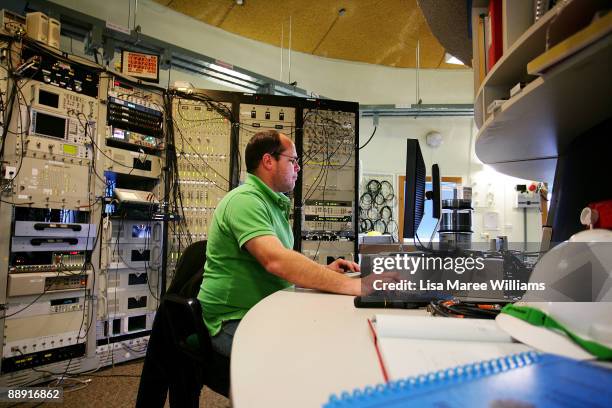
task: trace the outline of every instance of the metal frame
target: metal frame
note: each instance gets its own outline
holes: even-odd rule
[[[85,52],[89,55],[97,55],[98,49],[103,48],[103,58],[108,61],[113,57],[115,51],[124,50],[160,54],[160,69],[176,68],[204,76],[231,86],[238,87],[247,92],[290,96],[309,97],[308,91],[210,57],[178,46],[141,33],[139,26],[128,34],[108,28],[105,21],[94,17],[45,0],[32,0],[26,3],[25,10],[23,4],[10,4],[6,7],[17,13],[24,14],[28,11],[40,11],[56,18],[61,22],[61,30],[63,35],[85,42]]]
[[[361,117],[414,117],[455,116],[474,117],[474,108],[472,104],[413,104],[409,106],[380,104],[382,105],[360,105]]]

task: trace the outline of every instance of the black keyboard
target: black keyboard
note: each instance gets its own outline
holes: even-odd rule
[[[427,301],[412,301],[391,295],[387,292],[379,291],[381,292],[376,291],[366,296],[358,296],[354,298],[354,306],[357,308],[387,308],[410,309],[414,309],[427,306],[429,302]]]

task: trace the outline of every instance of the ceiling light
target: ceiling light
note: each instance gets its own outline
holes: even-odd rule
[[[457,58],[448,53],[445,53],[445,57],[444,59],[446,63],[451,64],[460,65],[464,65],[464,63]]]

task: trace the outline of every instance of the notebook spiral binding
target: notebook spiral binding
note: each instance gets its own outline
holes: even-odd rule
[[[374,386],[367,386],[363,389],[356,389],[351,392],[345,391],[338,396],[333,394],[323,408],[343,408],[352,406],[353,404],[367,402],[373,403],[380,398],[384,398],[397,393],[405,393],[414,390],[422,390],[427,387],[443,384],[457,383],[491,375],[534,364],[541,359],[542,354],[534,351],[529,351],[490,360],[468,364],[395,381],[391,381],[385,384],[378,384]]]

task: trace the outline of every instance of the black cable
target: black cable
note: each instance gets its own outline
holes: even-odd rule
[[[90,295],[89,303],[88,300],[88,290],[86,285],[84,289],[83,298],[83,312],[81,322],[77,334],[77,345],[79,339],[87,339],[87,337],[95,319],[93,304],[93,300]],[[91,261],[92,260],[87,261],[87,255],[80,274],[86,274],[87,266],[89,264],[92,270],[92,290],[95,290],[95,282],[96,274],[95,267]],[[90,213],[85,244],[85,253],[87,254],[87,248],[89,247],[89,235],[91,231],[92,219]],[[88,173],[88,189],[87,194],[89,207],[91,208],[91,177],[92,173],[91,169]],[[89,315],[88,308],[91,308],[91,316],[83,337],[80,334],[86,319]],[[67,364],[63,374],[60,375],[61,382],[67,374],[74,357],[71,356]],[[98,240],[101,235],[101,228],[98,228],[96,234],[92,247],[92,251],[96,248]],[[87,127],[85,127],[85,132],[87,136]],[[88,307],[84,307],[86,303]]]
[[[379,232],[382,234],[384,234],[387,229],[387,224],[384,220],[380,219],[379,219],[374,222],[374,230]]]
[[[325,177],[325,181],[327,178],[327,174],[332,167],[331,160],[338,151],[342,145],[340,142],[333,152],[329,153],[329,135],[324,127],[323,131],[325,134],[325,140],[326,154],[323,160],[323,164],[319,173],[317,176],[318,183],[312,185],[304,195],[306,200],[310,198],[320,186],[322,178]],[[304,163],[305,166],[309,163]]]
[[[379,194],[379,192],[381,188],[381,184],[378,180],[372,179],[366,184],[366,188],[369,194],[373,197],[374,197]]]
[[[145,249],[149,247],[150,249],[150,242],[151,236],[153,232],[153,226],[152,222],[153,214],[152,207],[149,207],[149,216],[147,220],[148,234],[147,232],[147,228],[145,228]],[[145,261],[144,266],[147,281],[147,285],[149,292],[153,297],[157,303],[157,306],[159,306],[160,299],[158,298],[157,294],[153,292],[150,281],[149,277],[154,268],[150,267],[150,261]],[[160,256],[154,264],[161,265],[163,259],[163,255],[162,253],[163,249],[160,244]],[[158,287],[157,289],[157,293],[160,293],[160,276],[157,276],[157,283]],[[160,270],[158,270],[159,275]]]
[[[386,201],[391,201],[395,198],[393,186],[389,181],[385,180],[384,179],[381,183],[381,193],[384,197]]]
[[[430,253],[434,251],[429,248],[425,247],[421,242],[417,232],[416,230],[414,233],[415,236],[414,243],[417,248],[418,249],[422,251]],[[417,243],[418,241],[418,245]]]
[[[21,102],[19,96],[24,100],[24,106],[27,106],[27,101],[21,89],[28,84],[32,79],[31,77],[25,77],[18,76],[13,72],[12,59],[10,56],[7,60],[7,71],[8,77],[12,82],[13,88],[10,95],[8,104],[6,107],[8,117],[4,117],[4,127],[2,137],[2,145],[0,148],[0,160],[4,160],[4,151],[6,143],[6,138],[9,133],[18,136],[21,144],[21,153],[19,157],[20,161],[16,172],[11,179],[11,184],[17,177],[21,169],[25,153],[24,144],[24,136],[29,130],[31,118],[28,114],[28,124],[24,127],[21,121]],[[15,109],[15,96],[17,101],[18,121],[19,121],[18,125],[21,129],[21,132],[15,133],[9,130],[11,123],[12,115]],[[32,76],[32,77],[40,71],[40,64]],[[25,78],[24,82],[21,78]],[[11,44],[9,44],[9,50],[10,48]]]
[[[186,239],[188,246],[191,242],[191,236],[189,232],[182,200],[181,182],[179,173],[178,160],[174,135],[175,125],[174,120],[170,115],[166,115],[167,127],[166,125],[167,141],[167,153],[166,157],[168,170],[167,173],[169,187],[166,196],[169,203],[169,207],[171,211],[178,215],[178,223],[173,223],[171,227],[173,236],[177,238],[174,241],[178,243],[177,252],[182,252],[183,237],[181,230],[187,230]],[[168,93],[164,99],[167,112],[172,112],[172,97]]]
[[[399,228],[393,218],[394,195],[393,186],[389,181],[385,180],[380,181],[375,179],[370,179],[363,187],[364,191],[359,198],[359,205],[360,233],[369,232],[375,230],[376,222],[381,219],[385,221],[385,227],[383,232],[380,223],[376,230],[385,234],[390,234],[395,242],[398,238],[396,234]]]
[[[88,301],[87,288],[87,284],[84,289],[83,304],[83,313],[81,322],[77,334],[77,345],[79,339],[86,339],[95,318],[93,311],[93,298]],[[66,365],[66,368],[62,374],[36,368],[37,367],[30,367],[33,371],[49,375],[60,376],[62,379],[69,374],[70,365],[74,357],[70,357]],[[95,287],[95,282],[96,274],[95,267],[91,261],[87,261],[87,254],[80,273],[80,275],[86,274],[86,272],[88,265],[92,268],[92,291]],[[89,323],[83,337],[80,335],[86,318],[89,314],[89,309],[91,309],[91,318],[89,319]],[[98,228],[94,241],[92,245],[92,251],[97,245],[98,240],[101,235],[101,228]],[[87,251],[89,240],[89,234],[91,229],[92,221],[89,217],[88,230],[85,247]],[[92,205],[89,190],[91,183],[91,172],[90,174],[88,184],[88,199],[91,208]],[[32,305],[36,301],[47,291],[48,287],[47,287],[40,296],[35,299],[28,307]],[[26,385],[39,381],[41,378],[37,378],[25,384]],[[62,272],[63,271],[58,271],[57,277]],[[26,310],[23,307],[19,312]],[[5,318],[14,315],[5,316]],[[86,303],[88,307],[84,307]],[[20,350],[16,350],[18,351],[22,354]]]
[[[372,206],[373,198],[372,194],[370,192],[366,191],[367,192],[362,193],[359,199],[360,203],[361,206],[367,209],[368,209]]]
[[[89,299],[87,294],[88,290],[86,285],[85,289],[84,302],[88,305],[83,307],[83,314],[78,332],[77,339],[86,338],[93,324],[95,317],[93,314],[94,309],[93,300]],[[23,145],[23,137],[25,130],[29,129],[29,125],[25,128],[21,123],[21,101],[20,96],[26,102],[21,88],[26,85],[28,81],[22,81],[21,86],[18,85],[18,81],[14,79],[13,84],[12,101],[17,98],[20,126],[22,128],[21,137],[22,147]],[[104,180],[99,176],[95,170],[95,166],[93,158],[89,168],[88,187],[88,208],[95,206],[100,198],[96,199],[92,204],[91,199],[91,194],[89,190],[91,186],[91,178],[93,174],[99,179]],[[93,145],[104,154],[100,148],[95,144],[95,140],[88,135],[88,128],[89,124],[86,117],[82,112],[77,112],[77,119],[81,125],[85,130],[86,137],[89,136]],[[81,270],[81,274],[86,272],[89,266],[92,268],[92,274],[93,286],[95,289],[95,284],[96,274],[95,267],[91,262],[86,259]],[[55,373],[49,371],[33,369],[33,371],[39,371],[47,374],[56,375],[60,375],[62,379],[67,375],[73,358],[70,358],[67,364],[63,374]],[[14,313],[2,317],[8,318],[17,314],[29,307],[37,301],[47,292],[49,286],[46,286],[40,296],[36,297],[30,304]],[[8,123],[5,119],[5,131],[2,138],[2,151],[3,153],[7,133],[9,132],[10,118],[8,118]],[[89,237],[93,219],[88,224],[88,231],[86,239],[86,248],[89,248]],[[99,228],[92,247],[96,247],[101,231]],[[85,322],[88,317],[90,319],[84,334],[81,335]],[[18,171],[14,177],[17,177],[23,161],[23,155],[22,153]],[[81,121],[79,114],[85,118],[87,124],[83,125]],[[15,109],[12,102],[9,111],[11,115]],[[58,277],[62,272],[65,274],[72,274],[67,271],[58,270]],[[32,119],[28,115],[28,120]],[[86,255],[88,259],[90,255]],[[91,319],[89,316],[91,312]]]
[[[477,303],[469,302],[465,302],[457,300],[439,300],[437,301],[432,301],[428,306],[429,311],[434,315],[438,314],[446,317],[467,318],[494,319],[500,312],[504,304]]]
[[[379,192],[374,198],[374,201],[377,206],[383,206],[386,202],[386,200],[383,195]]]
[[[392,235],[392,236],[395,242],[395,235],[398,231],[398,225],[396,221],[392,219],[389,219],[387,223],[385,233],[386,234]]]
[[[374,225],[371,219],[362,219],[361,222],[361,226],[362,232],[372,231],[374,229]]]
[[[315,174],[312,183],[306,190],[304,194],[304,201],[311,199],[313,195],[320,194],[324,202],[328,192],[328,179],[331,171],[340,171],[351,161],[354,153],[354,148],[347,152],[340,150],[354,144],[354,132],[349,124],[347,129],[348,122],[342,123],[330,118],[326,114],[322,114],[318,109],[305,110],[303,121],[304,140],[311,140],[306,144],[302,160],[302,166],[306,169],[310,166],[320,166]],[[317,257],[322,242],[326,236],[325,232],[322,237],[317,237],[318,243],[313,260]],[[334,158],[343,154],[348,157],[344,163],[334,163]],[[334,234],[352,228],[350,223],[339,231],[332,228]],[[326,230],[327,219],[323,219],[321,229]],[[311,236],[316,234],[308,234],[306,239]]]
[[[177,238],[172,241],[178,244],[178,253],[182,252],[184,241],[186,246],[190,244],[192,240],[183,205],[183,192],[181,186],[182,182],[179,172],[178,164],[179,160],[203,176],[204,174],[190,158],[191,152],[189,156],[181,151],[177,151],[175,132],[179,135],[181,144],[190,147],[193,152],[193,156],[219,176],[223,181],[227,182],[227,189],[222,188],[219,184],[205,176],[203,178],[213,183],[215,187],[226,193],[231,186],[229,181],[204,159],[184,136],[181,128],[175,120],[171,118],[171,124],[168,125],[168,151],[167,160],[170,182],[174,184],[168,197],[171,197],[170,206],[175,212],[181,214],[179,222],[170,226],[172,235]],[[173,98],[178,98],[177,107],[178,115],[182,120],[198,123],[204,122],[213,123],[220,120],[211,118],[202,120],[185,118],[182,111],[183,100],[190,100],[202,102],[208,108],[216,112],[230,122],[231,141],[237,136],[240,125],[233,116],[233,112],[225,103],[216,101],[203,93],[188,94],[172,91],[166,100],[167,110],[174,112],[172,102]],[[234,158],[233,162],[240,168],[240,153],[236,143],[231,143],[230,157]]]
[[[30,38],[26,36],[22,38],[24,43],[26,47],[32,49],[37,52],[44,55],[50,56],[59,60],[67,63],[81,66],[93,71],[99,74],[105,71],[104,67],[97,63],[95,65],[89,62],[82,59],[78,60],[69,57],[68,54],[40,45],[37,41]]]
[[[392,219],[392,209],[388,205],[384,205],[379,211],[380,217],[388,221]]]
[[[220,173],[201,156],[196,150],[191,143],[186,140],[183,135],[183,131],[179,128],[178,124],[173,120],[174,125],[179,132],[179,136],[181,137],[181,142],[186,143],[191,149],[193,153],[188,154],[193,154],[197,156],[200,160],[224,181],[227,182],[228,186],[230,185],[230,181],[227,179]],[[202,174],[186,157],[184,152],[181,152],[180,157],[184,160],[188,161],[192,166],[192,168],[196,170],[200,174]],[[224,192],[228,192],[230,190],[226,190],[221,187],[217,186],[217,183],[207,177],[203,177],[212,183]]]
[[[370,142],[374,136],[377,130],[377,126],[375,126],[372,135],[370,137],[363,146],[359,147],[359,151],[360,150],[366,147]]]
[[[327,183],[327,177],[329,173],[329,167],[327,167],[325,171],[325,177],[322,194],[322,202],[325,203],[325,194]],[[329,156],[327,155],[329,148],[329,135],[326,133],[325,136],[325,144],[326,148],[327,164],[329,164]],[[319,238],[315,254],[313,257],[314,262],[318,256],[320,248],[322,241],[322,237]],[[322,230],[325,230],[325,218],[324,218]],[[316,190],[316,187],[313,191],[313,195]],[[306,199],[311,198],[307,196]],[[325,160],[324,165],[325,167]]]

